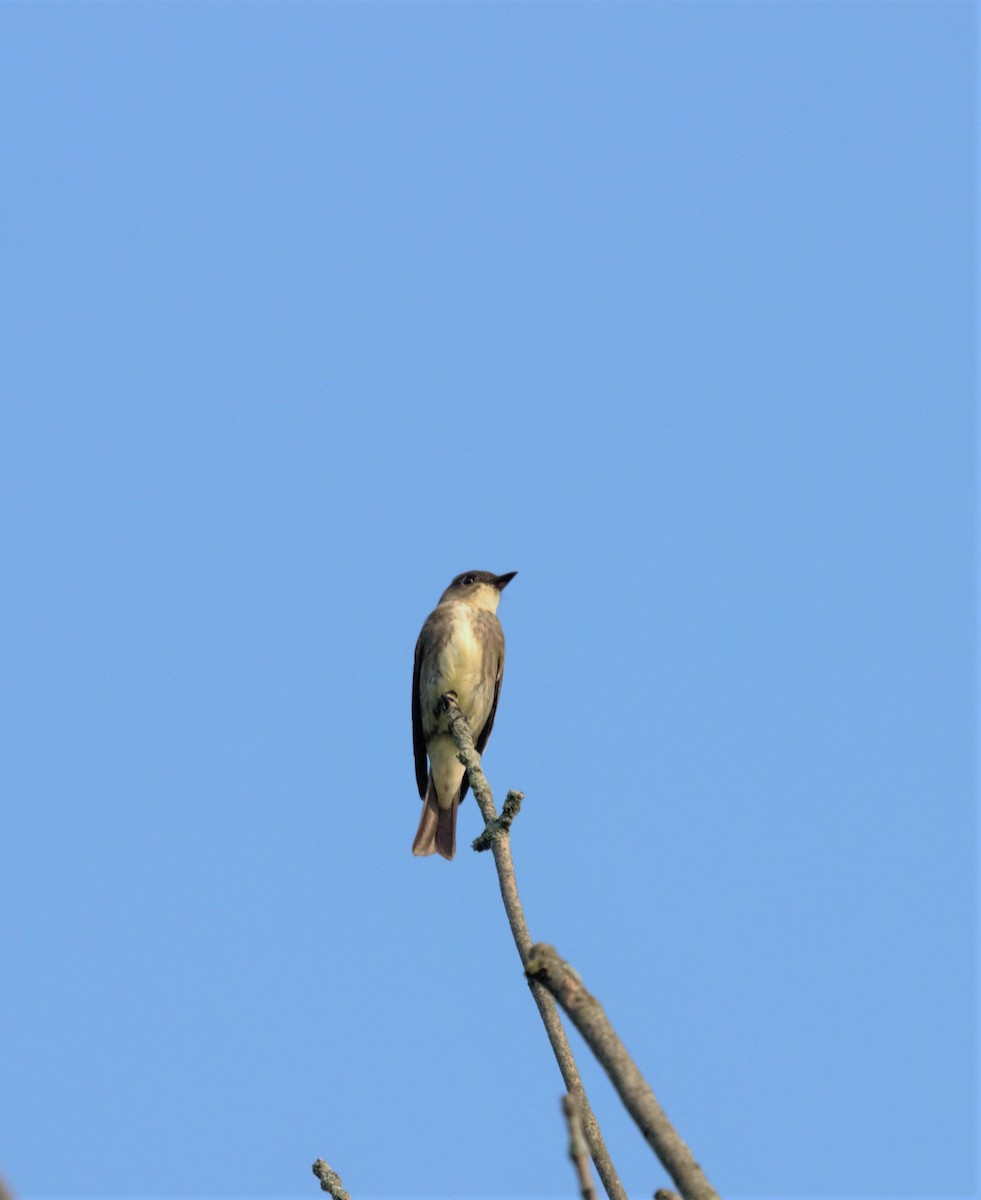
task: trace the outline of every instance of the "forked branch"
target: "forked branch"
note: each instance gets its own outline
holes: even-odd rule
[[[457,705],[455,696],[448,694],[441,697],[441,704],[448,716],[448,727],[457,748],[460,761],[466,768],[470,785],[485,822],[485,831],[473,844],[475,850],[491,849],[494,856],[504,906],[523,968],[532,947],[532,942],[518,894],[510,848],[509,827],[520,806],[521,793],[509,792],[502,817],[498,817],[491,790],[482,770],[480,757],[475,748],[467,719]],[[593,1162],[610,1200],[628,1200],[605,1145],[599,1125],[590,1106],[567,1038],[552,997],[537,980],[527,975],[533,997],[538,1008],[567,1090],[576,1101]]]
[[[676,1131],[597,1000],[586,989],[578,972],[562,959],[551,945],[536,944],[525,958],[526,973],[544,985],[571,1019],[608,1075],[628,1112],[686,1200],[718,1200],[717,1194],[709,1183],[689,1148]]]
[[[674,1182],[684,1200],[720,1200],[689,1149],[670,1122],[650,1088],[614,1030],[598,1001],[587,992],[578,974],[549,946],[532,944],[518,895],[510,849],[509,827],[520,806],[522,793],[509,792],[501,819],[497,815],[493,798],[472,740],[470,727],[452,694],[440,698],[449,718],[449,728],[485,822],[485,832],[473,843],[474,850],[493,849],[504,904],[517,947],[568,1091],[577,1104],[593,1160],[609,1197],[625,1196],[589,1105],[567,1039],[553,1003],[546,1003],[554,997],[573,1021],[608,1074],[627,1109]]]

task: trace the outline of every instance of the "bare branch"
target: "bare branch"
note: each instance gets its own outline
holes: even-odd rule
[[[336,1200],[351,1200],[350,1195],[344,1189],[340,1176],[330,1168],[324,1160],[318,1158],[312,1166],[312,1171],[320,1181],[321,1190],[330,1194]]]
[[[574,1165],[579,1185],[581,1200],[595,1200],[595,1192],[589,1170],[589,1149],[584,1134],[577,1104],[574,1098],[568,1093],[562,1097],[562,1109],[566,1119],[569,1135],[569,1156]]]
[[[686,1200],[718,1200],[717,1194],[709,1183],[687,1145],[677,1133],[611,1024],[600,1004],[586,989],[580,976],[550,945],[535,944],[525,959],[526,972],[545,986],[571,1019],[608,1075],[629,1113]]]
[[[485,822],[485,830],[478,843],[487,838],[494,856],[502,897],[514,940],[523,966],[532,947],[532,942],[518,894],[511,855],[508,829],[498,817],[490,788],[482,770],[480,758],[474,746],[468,721],[458,706],[455,696],[447,694],[440,698],[440,705],[448,715],[448,726],[458,751],[459,760],[466,767],[470,785]],[[599,1125],[590,1106],[570,1047],[554,1002],[546,989],[525,972],[567,1090],[576,1099],[593,1162],[610,1200],[628,1200],[605,1145]],[[511,819],[517,814],[521,793],[508,793],[513,799]],[[485,848],[475,844],[474,849]]]

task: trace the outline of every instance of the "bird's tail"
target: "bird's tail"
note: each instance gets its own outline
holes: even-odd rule
[[[437,853],[449,861],[455,856],[456,826],[457,811],[460,801],[460,794],[458,790],[449,809],[444,809],[439,806],[434,785],[430,774],[420,822],[412,846],[412,853],[417,856],[425,856]]]

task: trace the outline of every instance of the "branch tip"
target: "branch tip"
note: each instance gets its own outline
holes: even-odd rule
[[[344,1190],[340,1176],[330,1168],[328,1164],[322,1159],[318,1158],[312,1166],[312,1171],[319,1180],[322,1191],[327,1193],[336,1200],[351,1200],[349,1193]]]

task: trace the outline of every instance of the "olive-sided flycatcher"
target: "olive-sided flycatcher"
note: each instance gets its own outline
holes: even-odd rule
[[[470,784],[450,733],[446,716],[435,712],[440,696],[452,691],[456,694],[458,706],[468,719],[477,751],[483,753],[493,726],[503,673],[505,648],[503,629],[496,614],[502,590],[518,572],[498,576],[486,571],[468,571],[457,576],[442,595],[437,606],[424,623],[416,645],[412,692],[412,720],[416,777],[420,796],[424,801],[421,819],[412,847],[413,854],[421,856],[438,853],[448,860],[454,858],[457,809]]]

